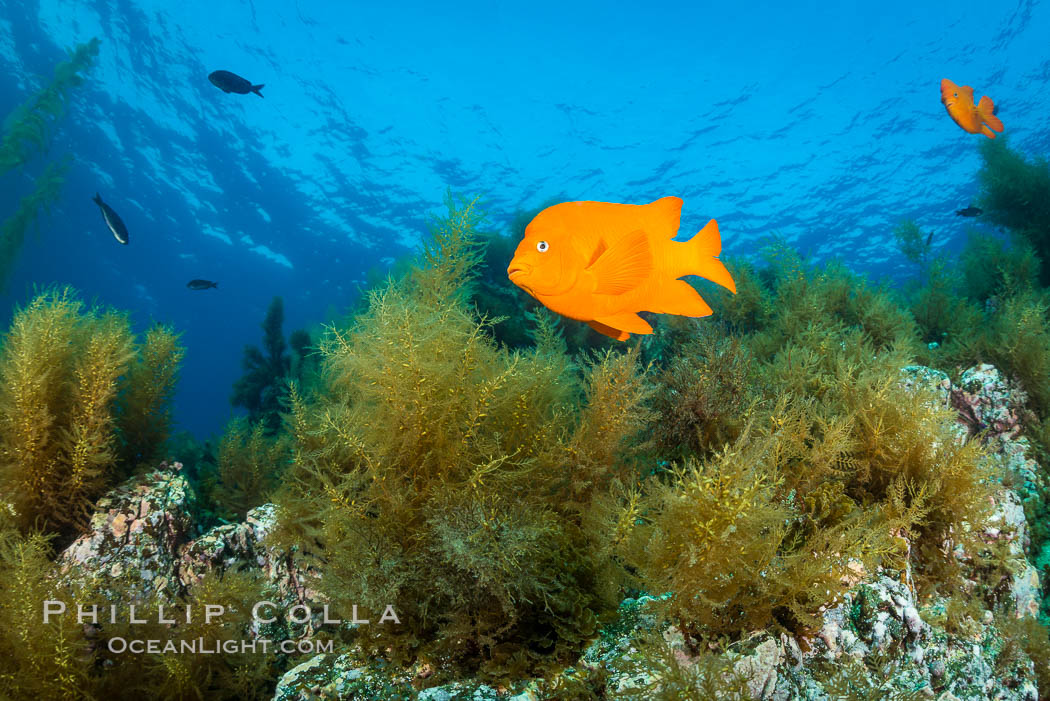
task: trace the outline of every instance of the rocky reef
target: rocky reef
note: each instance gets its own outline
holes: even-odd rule
[[[988,364],[968,369],[955,385],[941,372],[914,366],[904,369],[904,384],[934,388],[937,400],[957,409],[957,440],[983,440],[994,479],[994,502],[986,523],[969,524],[989,546],[1001,544],[1006,562],[994,572],[1002,579],[988,583],[989,571],[960,547],[953,554],[973,592],[996,592],[999,601],[969,601],[959,613],[960,602],[935,595],[917,596],[909,569],[854,567],[846,593],[820,613],[820,625],[805,636],[757,630],[722,650],[697,648],[660,613],[659,597],[627,598],[574,664],[551,677],[491,685],[467,678],[417,692],[435,670],[422,663],[400,667],[369,656],[350,644],[335,644],[328,653],[287,655],[290,670],[278,680],[275,700],[417,698],[435,701],[448,699],[647,698],[705,698],[716,687],[720,698],[762,699],[909,698],[1034,700],[1039,698],[1036,664],[1047,664],[1018,642],[1018,626],[1038,616],[1041,591],[1025,517],[1025,502],[1037,497],[1041,472],[1020,429],[1019,418],[1026,397]],[[252,572],[260,583],[259,594],[284,613],[299,607],[311,613],[296,625],[250,623],[244,618],[243,636],[301,642],[335,639],[324,620],[326,599],[316,587],[323,574],[302,563],[296,553],[268,544],[267,537],[276,527],[277,509],[270,503],[251,510],[243,522],[221,525],[193,538],[193,494],[177,463],[165,463],[114,488],[97,501],[89,530],[59,555],[61,576],[88,590],[101,591],[114,603],[133,591],[137,600],[174,601],[193,597],[194,590],[214,572]]]
[[[1039,574],[1031,562],[1023,502],[1035,497],[1039,468],[1029,457],[1028,441],[1020,434],[1018,416],[1025,401],[1024,394],[1006,382],[992,366],[984,365],[968,369],[954,386],[944,373],[915,366],[905,369],[906,382],[933,386],[959,413],[959,440],[966,440],[976,427],[989,446],[996,479],[995,504],[987,524],[972,524],[986,541],[1008,543],[1010,576],[993,585],[1010,604],[1012,622],[982,605],[967,613],[964,626],[949,622],[946,608],[956,604],[939,597],[917,600],[907,570],[856,571],[853,583],[841,601],[823,612],[821,626],[811,635],[798,638],[758,631],[718,655],[690,649],[680,631],[652,612],[653,597],[624,600],[615,623],[603,629],[575,665],[553,680],[538,680],[500,689],[462,682],[427,690],[421,699],[529,699],[583,697],[584,688],[596,698],[648,699],[725,698],[774,700],[854,698],[968,700],[992,699],[1033,701],[1039,697],[1036,664],[1046,665],[1046,659],[1035,661],[1009,639],[1017,634],[1016,621],[1037,617],[1040,598]],[[291,670],[281,679],[275,699],[360,698],[396,687],[397,676],[353,662],[349,655],[320,655]],[[955,552],[974,588],[985,574],[977,570],[966,552]],[[402,679],[402,694],[408,689],[407,680]]]

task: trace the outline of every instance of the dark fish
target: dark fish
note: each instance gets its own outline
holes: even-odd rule
[[[928,235],[927,240],[926,238],[925,248],[929,249],[930,245],[931,245],[934,234],[933,230]]]
[[[211,288],[217,288],[217,283],[211,281],[200,279],[193,279],[187,283],[187,287],[192,290],[205,290]]]
[[[970,217],[975,217],[980,215],[984,212],[982,209],[975,207],[971,205],[966,208],[956,211],[957,216]]]
[[[108,227],[118,242],[122,244],[129,244],[129,234],[125,225],[119,216],[110,206],[103,202],[99,194],[97,193],[93,200],[100,208],[106,223]]]
[[[231,72],[223,70],[213,71],[208,77],[211,83],[225,92],[230,93],[247,94],[253,92],[261,97],[263,97],[260,91],[264,86],[264,84],[254,85],[249,81]]]

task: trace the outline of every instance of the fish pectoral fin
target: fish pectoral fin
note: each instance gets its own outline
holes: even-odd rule
[[[593,320],[586,323],[597,332],[620,341],[627,341],[631,335],[625,331],[611,327]]]
[[[653,330],[650,324],[640,317],[637,313],[630,312],[602,317],[593,321],[614,329],[639,334],[650,334]]]
[[[594,277],[594,293],[612,295],[622,294],[636,288],[649,278],[653,269],[652,254],[645,231],[638,230],[627,234],[607,248],[587,269]]]

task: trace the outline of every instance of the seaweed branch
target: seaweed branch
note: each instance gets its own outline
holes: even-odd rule
[[[65,114],[71,89],[80,85],[83,81],[82,73],[91,67],[98,53],[99,40],[95,38],[88,43],[79,45],[73,50],[68,51],[69,58],[56,66],[51,82],[14,110],[7,120],[8,127],[0,144],[0,175],[14,168],[24,166],[35,152],[46,151],[55,126]]]

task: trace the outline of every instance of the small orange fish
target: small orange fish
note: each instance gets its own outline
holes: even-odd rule
[[[983,96],[975,106],[973,88],[969,86],[958,86],[948,79],[942,79],[941,84],[941,99],[951,117],[962,129],[972,134],[982,133],[991,138],[995,138],[993,131],[1001,133],[1005,127],[995,114],[994,102],[987,96]]]
[[[736,293],[735,283],[718,256],[722,248],[717,224],[714,218],[688,242],[671,241],[679,229],[682,198],[665,197],[644,206],[587,201],[561,203],[543,210],[530,222],[508,268],[509,279],[554,312],[587,323],[598,332],[625,342],[631,334],[652,334],[652,327],[636,313],[642,311],[697,317],[711,315],[712,309],[688,283],[677,278],[687,275],[700,275]]]

